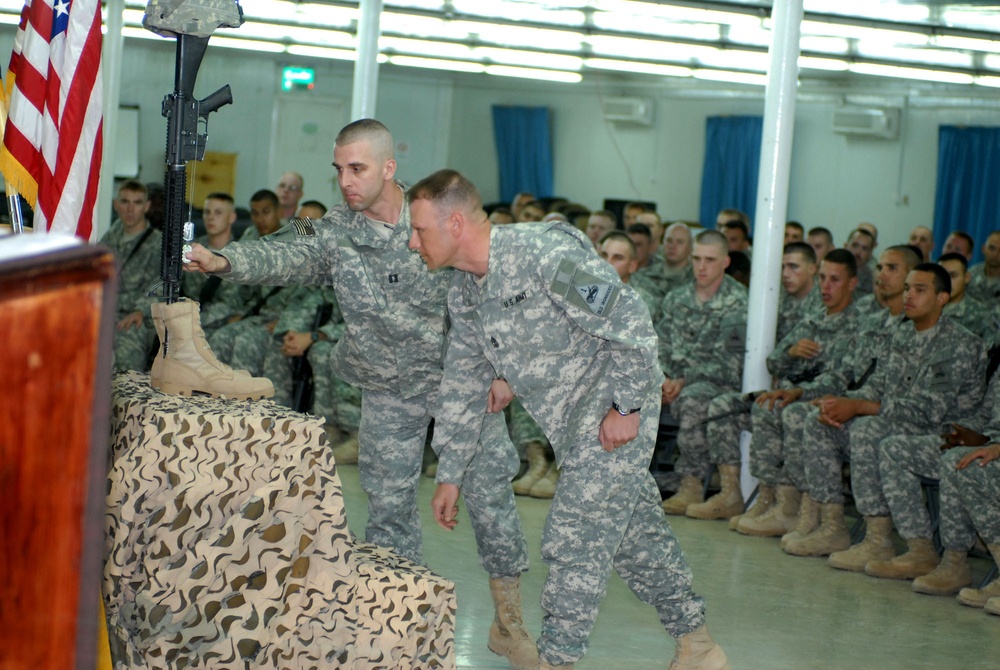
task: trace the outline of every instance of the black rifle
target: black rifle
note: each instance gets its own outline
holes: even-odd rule
[[[749,412],[757,398],[766,391],[756,391],[743,394],[740,398],[740,404],[738,408],[719,414],[707,417],[700,422],[700,425],[705,425],[732,416],[744,413]]]

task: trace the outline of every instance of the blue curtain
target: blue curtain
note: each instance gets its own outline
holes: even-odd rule
[[[976,241],[973,263],[982,261],[981,248],[991,231],[1000,230],[1000,135],[1000,127],[973,127],[941,126],[939,130],[939,147],[934,220],[935,250],[939,253],[951,231],[964,230]]]
[[[707,228],[714,228],[716,217],[719,211],[726,208],[735,208],[753,216],[756,205],[763,118],[759,116],[725,116],[708,118],[706,128],[706,145],[701,192],[700,217],[701,224]]]
[[[542,107],[515,107],[494,105],[492,109],[500,178],[500,195],[502,200],[510,201],[517,192],[526,191],[540,198],[553,196],[553,177],[552,144],[550,129],[550,109]]]

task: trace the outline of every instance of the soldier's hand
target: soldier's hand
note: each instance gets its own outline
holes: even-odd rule
[[[854,405],[854,400],[849,398],[834,397],[824,399],[819,403],[820,410],[819,421],[827,425],[837,428],[842,428],[845,423],[853,418],[857,415]]]
[[[964,469],[975,461],[978,461],[978,465],[982,467],[995,460],[1000,458],[1000,444],[993,444],[976,450],[963,457],[956,465],[957,470]]]
[[[136,311],[128,314],[117,323],[116,328],[120,331],[126,331],[132,328],[137,328],[141,326],[143,322],[143,315],[141,311]]]
[[[817,356],[822,350],[821,344],[808,339],[802,339],[788,349],[788,354],[793,357],[811,359]]]
[[[514,396],[513,391],[505,379],[497,378],[492,381],[488,396],[488,413],[497,413],[503,411],[512,400]]]
[[[988,442],[988,438],[980,433],[962,425],[955,423],[951,423],[948,429],[943,432],[941,436],[945,441],[945,445],[941,448],[946,448],[962,446],[980,446],[984,445]]]
[[[670,379],[668,378],[661,388],[661,401],[666,404],[672,403],[679,395],[683,388],[685,383],[685,379]]]
[[[288,331],[284,336],[281,351],[283,355],[291,357],[303,355],[311,346],[313,342],[311,333],[307,333],[294,331]]]
[[[209,273],[227,272],[231,269],[229,261],[224,258],[213,253],[201,244],[196,243],[192,243],[190,251],[185,256],[189,262],[181,264],[186,271],[195,271]]]
[[[609,452],[613,451],[634,439],[638,434],[640,420],[638,412],[624,416],[612,407],[607,413],[600,426],[599,433],[599,439],[604,449]]]
[[[432,509],[435,521],[443,528],[450,531],[455,527],[459,510],[458,506],[459,488],[456,484],[443,483],[438,484],[434,495],[431,502]]]

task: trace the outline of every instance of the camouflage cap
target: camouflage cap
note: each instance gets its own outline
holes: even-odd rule
[[[209,37],[217,28],[224,27],[237,28],[244,22],[242,9],[237,0],[149,0],[143,19],[143,26],[152,32],[168,37],[184,34],[199,37]]]

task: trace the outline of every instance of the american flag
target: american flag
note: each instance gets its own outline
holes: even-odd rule
[[[0,169],[7,180],[33,207],[35,230],[69,232],[89,241],[96,236],[95,216],[102,154],[101,14],[98,0],[28,0],[22,12],[8,72],[3,86],[8,114],[0,150]]]

